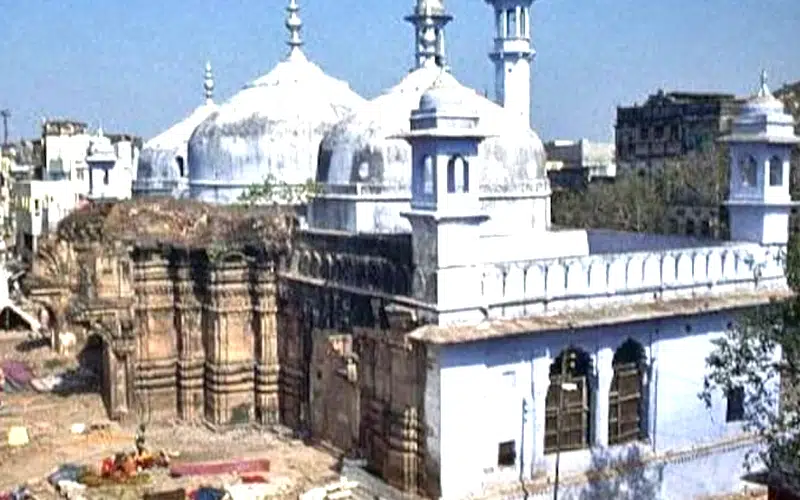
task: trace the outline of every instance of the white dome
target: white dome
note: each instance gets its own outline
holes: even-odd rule
[[[134,183],[134,191],[141,194],[171,194],[186,173],[185,167],[187,163],[187,144],[194,129],[213,112],[219,107],[210,101],[194,109],[190,115],[146,142],[140,153],[137,168],[137,179]]]
[[[545,154],[543,145],[538,135],[527,127],[517,125],[519,121],[502,107],[457,82],[450,74],[442,74],[441,68],[424,66],[411,72],[398,84],[338,124],[322,141],[317,181],[334,185],[343,185],[359,183],[379,185],[385,190],[410,193],[411,175],[410,163],[411,149],[406,141],[395,136],[409,132],[411,111],[425,105],[442,106],[449,105],[455,87],[462,90],[457,95],[459,106],[466,106],[477,113],[482,128],[498,135],[481,142],[479,153],[483,167],[480,189],[484,192],[516,192],[525,191],[545,177]],[[446,79],[447,94],[422,99],[423,93],[431,87],[438,77]]]
[[[295,49],[288,58],[277,65],[272,71],[251,83],[221,106],[194,130],[188,146],[189,164],[189,190],[193,198],[222,202],[233,201],[243,189],[252,184],[262,182],[268,176],[290,184],[301,184],[314,177],[320,141],[327,131],[365,101],[344,82],[328,76],[316,65],[307,59],[299,49]]]

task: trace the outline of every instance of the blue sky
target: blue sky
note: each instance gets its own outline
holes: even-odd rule
[[[72,117],[95,125],[101,121],[106,130],[130,132],[148,138],[184,116],[202,101],[202,67],[208,58],[215,68],[218,100],[229,97],[245,83],[268,71],[285,53],[284,0],[4,0],[0,24],[0,107],[12,108],[11,139],[37,135],[40,117]],[[768,69],[772,87],[800,79],[800,0],[536,0],[532,18],[534,43],[538,53],[534,63],[532,123],[544,139],[586,137],[603,140],[611,138],[616,105],[641,101],[656,88],[749,93],[757,83],[760,68]],[[411,10],[413,0],[301,0],[306,53],[330,74],[349,81],[354,90],[369,98],[398,81],[412,64],[412,31],[401,18]],[[486,55],[491,43],[493,22],[490,7],[482,0],[445,0],[455,19],[448,27],[448,53],[454,74],[464,83],[479,90],[492,88],[492,67]]]

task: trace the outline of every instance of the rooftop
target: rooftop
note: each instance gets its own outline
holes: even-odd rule
[[[121,241],[140,245],[175,244],[194,248],[221,244],[236,246],[268,243],[279,245],[288,245],[294,225],[293,213],[278,207],[249,207],[233,205],[213,205],[195,201],[166,198],[149,198],[91,204],[73,212],[59,223],[57,231],[58,238],[75,242],[106,242]]]
[[[409,338],[425,343],[441,345],[456,344],[558,330],[577,329],[611,325],[678,316],[684,316],[757,306],[790,297],[792,292],[785,290],[756,290],[758,291],[732,293],[716,296],[650,301],[603,308],[585,309],[559,312],[552,315],[534,316],[512,319],[505,319],[486,321],[477,325],[466,325],[448,326],[426,325],[415,330],[409,334]]]

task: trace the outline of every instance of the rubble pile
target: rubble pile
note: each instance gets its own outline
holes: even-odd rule
[[[191,200],[180,200],[168,198],[140,198],[117,202],[97,203],[73,212],[58,224],[57,238],[67,241],[116,242],[120,241],[133,244],[151,243],[182,244],[187,246],[202,247],[221,242],[236,244],[263,244],[267,242],[278,245],[288,245],[295,225],[294,215],[291,210],[276,206],[213,205]]]

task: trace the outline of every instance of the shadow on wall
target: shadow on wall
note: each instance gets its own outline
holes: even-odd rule
[[[644,462],[643,452],[637,447],[630,447],[624,455],[612,455],[606,450],[593,451],[590,476],[595,476],[586,487],[572,495],[564,495],[564,498],[579,500],[606,500],[610,499],[623,500],[655,499],[660,497],[664,463],[648,464]]]

